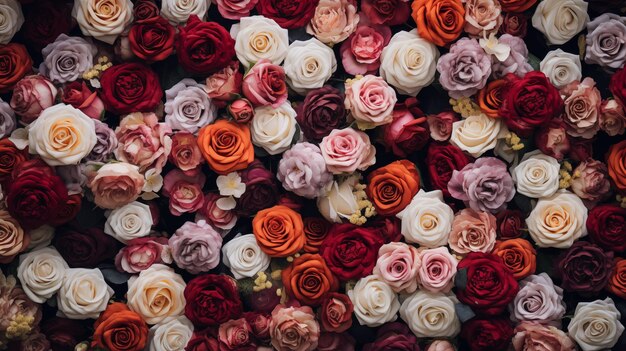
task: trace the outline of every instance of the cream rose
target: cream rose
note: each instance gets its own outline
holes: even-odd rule
[[[145,204],[136,201],[111,211],[108,215],[104,230],[105,233],[112,236],[121,242],[126,243],[131,240],[137,238],[144,237],[150,234],[150,230],[153,224],[153,220],[149,206]]]
[[[587,13],[588,3],[582,0],[544,0],[539,2],[532,19],[532,26],[544,34],[549,44],[558,45],[564,44],[571,39],[582,30],[590,19]]]
[[[226,243],[222,248],[223,258],[224,265],[228,267],[233,274],[235,279],[250,278],[254,277],[257,273],[268,269],[270,264],[270,257],[261,250],[255,238],[254,234],[247,234],[235,238]]]
[[[107,285],[101,271],[97,269],[72,268],[65,270],[65,276],[62,284],[57,294],[57,303],[59,312],[69,319],[93,319],[98,318],[99,314],[106,309],[108,303],[114,292],[112,288]]]
[[[204,20],[206,16],[212,0],[163,0],[161,3],[161,15],[173,25],[177,25],[186,23],[190,15],[195,15]]]
[[[317,6],[313,17],[307,27],[306,32],[314,36],[323,43],[331,45],[344,41],[351,34],[355,31],[360,19],[355,2],[351,0],[320,0]]]
[[[20,29],[24,22],[24,18],[20,3],[15,0],[0,0],[0,18],[2,18],[0,25],[0,44],[7,45],[13,37]]]
[[[491,118],[483,114],[478,115],[474,115],[453,123],[452,132],[450,139],[451,143],[474,157],[479,157],[484,153],[495,148],[497,143],[498,139],[503,138],[509,131],[500,119]]]
[[[342,181],[334,181],[331,185],[329,191],[324,195],[317,198],[317,206],[319,211],[328,221],[336,223],[341,223],[344,219],[348,219],[359,210],[358,199],[354,193],[355,187],[358,183],[358,174],[345,179]]]
[[[149,351],[182,351],[192,337],[194,329],[194,327],[190,320],[183,316],[181,316],[163,323],[158,324],[150,328],[149,337],[150,342]]]
[[[292,107],[289,101],[286,101],[276,108],[269,106],[265,106],[259,107],[254,110],[254,116],[250,125],[250,133],[253,144],[262,148],[271,155],[279,154],[289,149],[297,129],[296,112]]]
[[[306,92],[312,89],[321,88],[327,80],[331,78],[332,74],[336,71],[337,63],[333,50],[315,38],[312,38],[306,41],[294,41],[289,47],[287,54],[285,58],[284,67],[287,82],[292,89],[301,95],[306,95]]]
[[[418,338],[427,337],[454,337],[460,332],[461,324],[455,312],[455,304],[459,303],[455,295],[436,294],[424,291],[417,291],[403,302],[399,310],[401,319],[405,321],[410,329]]]
[[[354,313],[360,324],[370,327],[376,327],[388,322],[397,320],[397,315],[400,305],[396,294],[387,283],[381,280],[378,276],[371,275],[362,278],[357,282],[353,289],[346,292],[354,305]]]
[[[90,153],[97,142],[94,120],[90,118],[81,111],[69,105],[59,104],[45,109],[37,119],[27,127],[30,153],[39,155],[45,162],[52,166],[57,166],[77,164]]]
[[[49,225],[43,225],[35,229],[28,231],[28,235],[30,236],[30,241],[28,245],[28,250],[37,250],[45,247],[51,244],[55,232],[55,228]]]
[[[380,72],[381,77],[398,90],[402,94],[415,96],[420,92],[422,88],[428,86],[434,81],[436,70],[436,65],[439,58],[439,52],[436,46],[427,40],[419,37],[415,28],[409,32],[401,31],[395,34],[391,39],[388,45],[382,50]]]
[[[141,271],[139,275],[131,277],[128,283],[127,304],[131,310],[139,314],[149,324],[157,324],[170,317],[177,317],[183,314],[186,301],[184,297],[184,292],[186,285],[181,276],[174,272],[173,268],[160,264],[155,264],[145,270]]]
[[[289,45],[288,30],[282,28],[272,19],[267,18],[263,16],[242,17],[239,23],[231,26],[231,36],[236,40],[235,49],[237,57],[244,67],[248,68],[261,59],[266,59],[277,65],[281,64],[286,57]]]
[[[588,211],[579,197],[574,194],[564,190],[562,190],[549,197],[540,199],[526,220],[526,222],[530,235],[538,247],[568,248],[577,240],[582,237],[587,235],[586,223],[588,215]]]
[[[75,0],[72,13],[72,16],[76,19],[83,34],[87,36],[91,36],[108,44],[113,44],[119,35],[124,32],[131,23],[133,18],[133,4],[131,0]]]
[[[612,349],[615,345],[623,332],[624,328],[620,321],[621,314],[617,309],[612,299],[608,297],[604,300],[597,300],[590,302],[582,302],[577,305],[574,315],[568,327],[568,333],[573,340],[585,351],[601,350]]]
[[[57,292],[61,287],[65,273],[69,267],[63,258],[55,248],[47,247],[20,256],[19,266],[17,275],[22,285],[23,290],[33,302],[39,303],[43,303]]]
[[[562,88],[573,82],[582,80],[582,68],[579,56],[574,54],[568,53],[560,49],[549,51],[540,63],[540,71],[546,75],[554,86],[558,89]]]
[[[541,198],[551,196],[558,191],[559,187],[560,173],[560,163],[554,158],[544,154],[537,150],[532,152],[526,153],[519,164],[511,169],[511,176],[516,185],[517,192],[531,198]]]
[[[414,243],[430,248],[435,248],[447,244],[448,238],[454,217],[454,212],[443,200],[443,193],[439,190],[426,192],[422,189],[413,198],[410,204],[402,211],[396,215],[401,221],[401,232],[407,242]]]

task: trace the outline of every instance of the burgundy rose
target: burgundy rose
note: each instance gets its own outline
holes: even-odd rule
[[[430,139],[430,132],[427,120],[423,113],[417,106],[418,101],[414,98],[409,98],[403,103],[396,104],[393,113],[393,121],[383,127],[383,136],[385,147],[398,157],[405,157],[421,149]]]
[[[522,13],[506,13],[503,18],[503,20],[498,32],[500,35],[507,34],[518,37],[522,38],[526,37],[529,18]]]
[[[278,200],[278,187],[276,183],[275,176],[272,172],[265,168],[259,160],[255,160],[248,168],[240,172],[241,181],[246,184],[246,190],[242,196],[238,199],[237,203],[236,212],[242,216],[249,216],[263,209],[274,206]]]
[[[626,209],[614,204],[604,204],[594,207],[589,213],[586,225],[590,238],[594,243],[607,250],[621,252],[626,250]]]
[[[397,242],[402,239],[401,228],[401,220],[396,217],[388,217],[382,218],[380,217],[369,223],[368,227],[376,231],[383,239],[385,243],[393,242]]]
[[[161,61],[170,56],[174,50],[175,29],[167,20],[159,16],[143,20],[134,24],[131,28],[128,34],[129,45],[134,55],[143,60],[150,62]]]
[[[362,10],[371,23],[389,25],[389,26],[402,24],[408,20],[410,13],[409,1],[395,0],[363,0],[361,4]]]
[[[609,89],[616,101],[621,105],[623,109],[626,109],[626,68],[622,67],[621,69],[616,72],[612,75],[610,80]]]
[[[570,138],[570,148],[569,157],[576,162],[581,162],[585,160],[589,159],[593,157],[593,143],[594,139],[574,138]]]
[[[52,243],[71,268],[92,268],[105,261],[113,258],[118,251],[117,242],[112,236],[105,234],[101,228],[80,228],[73,226],[60,227],[56,232]]]
[[[427,157],[426,159],[428,175],[431,182],[431,185],[434,189],[443,191],[444,196],[449,197],[448,184],[452,176],[453,171],[462,169],[473,160],[460,149],[452,144],[431,143],[427,150]]]
[[[355,349],[356,341],[350,334],[346,333],[342,333],[322,332],[319,337],[317,351],[354,351]]]
[[[297,121],[305,136],[310,142],[319,142],[322,138],[326,136],[334,129],[339,129],[345,124],[346,118],[346,112],[344,102],[344,94],[339,90],[330,86],[325,86],[321,88],[312,90],[307,95],[302,103],[297,106]]]
[[[332,292],[327,294],[325,298],[322,301],[319,310],[319,320],[323,331],[339,333],[344,332],[350,328],[352,324],[352,315],[354,307],[350,299],[347,295],[339,293]]]
[[[234,46],[235,42],[225,28],[216,22],[203,22],[195,15],[191,15],[188,20],[186,26],[179,28],[179,35],[176,48],[179,64],[190,73],[204,75],[214,73],[228,66],[232,58],[235,54]]]
[[[558,263],[558,274],[561,278],[561,282],[560,286],[566,291],[586,293],[596,293],[602,290],[607,284],[612,270],[613,252],[604,250],[598,246],[589,242],[577,241],[565,252],[561,256]]]
[[[34,51],[39,52],[47,45],[55,41],[58,36],[63,33],[68,34],[72,27],[72,17],[71,15],[72,7],[64,2],[49,0],[39,0],[28,6],[24,6],[23,10],[25,20],[20,32],[24,40]]]
[[[510,322],[507,318],[497,317],[499,318],[481,319],[474,318],[467,322],[463,323],[460,337],[467,342],[471,351],[482,351],[486,350],[495,351],[502,351],[507,350],[514,333]]]
[[[293,29],[305,26],[310,21],[314,14],[319,0],[261,0],[257,3],[256,8],[259,14],[276,21],[279,26],[288,29]]]
[[[74,320],[55,316],[44,321],[41,326],[41,332],[45,334],[51,346],[51,349],[55,351],[74,351],[77,344],[83,341],[90,336],[86,327],[84,321]]]
[[[241,316],[243,307],[239,295],[235,281],[230,277],[223,275],[206,274],[194,278],[188,282],[184,292],[184,296],[186,301],[185,310],[185,316],[197,327],[212,326],[216,326],[231,319],[235,319]]]
[[[147,20],[150,20],[160,15],[160,11],[158,6],[154,0],[138,0],[134,2],[133,15],[133,19],[136,23],[140,23]]]
[[[376,340],[372,343],[365,344],[363,347],[363,351],[420,351],[417,338],[415,336],[406,325],[398,322],[394,322],[383,325],[378,331]]]
[[[57,226],[68,223],[76,218],[81,208],[82,200],[82,194],[73,194],[69,195],[67,201],[61,205],[55,217],[48,223],[52,226]]]
[[[496,214],[497,224],[497,234],[499,239],[506,240],[511,239],[518,238],[522,236],[525,230],[525,217],[524,213],[518,210],[512,210],[506,209]]]
[[[256,292],[254,291],[245,297],[247,305],[253,310],[258,312],[270,314],[273,310],[280,302],[281,297],[277,295],[277,287],[273,285],[273,287]]]
[[[147,66],[140,63],[124,63],[110,67],[101,75],[100,82],[102,88],[100,96],[105,104],[107,111],[121,115],[133,112],[147,112],[154,111],[161,101],[163,95],[163,91],[160,85],[158,75]]]
[[[570,142],[570,137],[566,132],[564,123],[560,119],[556,119],[549,122],[549,124],[539,129],[535,136],[535,144],[542,153],[555,158],[560,161],[569,153],[571,147]]]

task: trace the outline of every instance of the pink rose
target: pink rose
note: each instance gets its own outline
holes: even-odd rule
[[[203,272],[207,272],[217,267],[220,262],[220,253],[222,245],[222,238],[211,226],[201,219],[198,223],[190,222],[185,222],[169,239],[168,244],[171,250],[172,257],[177,266],[187,271],[192,274],[198,274]]]
[[[487,37],[492,33],[496,34],[502,22],[501,7],[498,0],[465,0],[465,30],[469,35],[482,38]]]
[[[453,221],[452,229],[449,235],[448,241],[450,248],[459,254],[466,254],[472,252],[491,252],[495,244],[496,238],[496,233],[497,221],[495,216],[490,213],[481,211],[476,211],[472,209],[463,209],[457,213]]]
[[[537,323],[527,322],[522,322],[514,330],[515,334],[512,340],[513,347],[515,351],[543,351],[547,350],[562,351],[572,351],[576,350],[576,344],[562,331],[552,326],[545,326]]]
[[[237,99],[230,104],[227,108],[228,113],[232,116],[234,120],[238,123],[244,124],[249,122],[254,116],[254,109],[251,102],[246,99]]]
[[[168,264],[172,263],[171,255],[168,246],[168,239],[164,237],[143,237],[130,240],[124,248],[118,252],[115,258],[115,264],[118,271],[134,274],[138,273],[148,268],[154,264]]]
[[[425,249],[420,251],[420,256],[421,264],[418,276],[418,281],[421,289],[436,293],[441,292],[445,293],[449,292],[452,287],[457,270],[458,261],[451,255],[446,247],[440,247],[433,249]]]
[[[325,332],[320,335],[317,351],[354,351],[356,342],[354,338],[350,334],[346,333],[339,333]]]
[[[255,338],[259,340],[264,342],[269,341],[270,337],[269,330],[271,320],[270,316],[259,312],[244,312],[243,316],[248,322],[251,327],[252,333]]]
[[[396,293],[413,293],[417,288],[418,275],[421,264],[418,250],[414,247],[400,242],[391,242],[380,247],[376,264],[372,273],[378,276],[390,286]]]
[[[283,67],[274,64],[270,61],[266,59],[261,59],[248,71],[243,79],[242,89],[245,97],[255,106],[263,106],[270,105],[276,109],[287,100],[287,86],[285,80],[285,72]]]
[[[575,137],[582,137],[586,139],[592,138],[600,129],[599,120],[600,110],[602,99],[599,91],[595,86],[595,81],[589,77],[580,82],[575,82],[568,84],[565,88],[561,89],[561,93],[565,106],[564,120],[568,134]]]
[[[445,340],[436,340],[429,344],[425,351],[455,351],[454,347],[449,341]]]
[[[372,75],[366,75],[360,79],[356,79],[346,83],[345,100],[345,108],[350,111],[350,115],[355,119],[360,129],[369,129],[390,123],[393,119],[393,112],[397,99],[394,89],[389,86],[385,80],[380,77]]]
[[[571,146],[569,137],[566,132],[563,123],[559,121],[553,121],[547,126],[539,130],[536,136],[535,142],[538,148],[542,153],[555,158],[560,161],[563,160],[564,156],[569,153]]]
[[[333,129],[330,134],[323,138],[319,146],[329,171],[336,174],[343,173],[352,173],[358,169],[363,171],[375,163],[375,159],[376,149],[371,143],[368,135],[363,132],[351,128],[341,129]]]
[[[234,211],[221,209],[217,204],[217,201],[223,197],[214,193],[208,193],[204,195],[204,201],[202,205],[196,213],[196,221],[203,219],[213,226],[220,229],[227,231],[234,227],[238,219]]]
[[[163,195],[169,198],[169,206],[170,212],[174,215],[179,216],[185,213],[193,213],[202,207],[204,200],[202,189],[205,183],[206,177],[198,168],[196,172],[191,174],[187,174],[175,168],[164,177],[163,186]]]
[[[361,16],[359,24],[355,32],[351,34],[349,38],[343,42],[340,50],[343,66],[346,72],[353,75],[362,74],[375,74],[380,66],[380,57],[383,49],[389,42],[392,36],[390,28],[386,26],[369,24],[365,16]]]
[[[98,169],[88,182],[89,186],[94,196],[94,201],[97,206],[107,209],[114,209],[130,203],[136,200],[140,195],[145,182],[144,176],[139,173],[137,166],[122,162],[106,164]]]
[[[159,173],[167,161],[168,156],[171,150],[172,142],[170,135],[172,132],[171,127],[164,123],[159,123],[157,116],[153,113],[144,113],[136,112],[126,116],[120,121],[120,125],[116,128],[115,133],[118,140],[118,146],[114,153],[118,160],[138,166],[141,173],[153,168]]]
[[[251,327],[244,317],[236,320],[230,320],[227,322],[220,325],[218,332],[218,338],[220,345],[220,350],[228,351],[237,350],[255,350],[256,346],[251,336]]]
[[[322,302],[319,311],[319,321],[320,319],[322,329],[327,332],[332,332],[339,333],[344,332],[350,328],[352,324],[352,316],[354,307],[348,295],[332,292],[327,294],[327,295]]]
[[[460,120],[460,118],[454,112],[450,111],[446,111],[440,113],[436,115],[431,115],[427,116],[427,120],[430,131],[431,138],[437,141],[446,141],[450,138],[452,131],[452,127],[453,123]]]
[[[321,0],[316,7],[314,15],[307,27],[307,33],[311,34],[323,43],[332,45],[344,41],[349,35],[355,31],[359,23],[360,17],[357,13],[356,0]]]
[[[196,138],[192,133],[181,131],[176,133],[171,137],[172,143],[171,151],[168,157],[169,161],[184,172],[187,173],[193,173],[204,160],[204,159],[198,146]]]
[[[10,103],[11,107],[18,116],[23,124],[30,124],[40,115],[43,110],[55,104],[55,99],[57,94],[57,90],[53,84],[46,78],[40,75],[31,75],[25,77],[16,84],[14,88]]]
[[[383,125],[383,138],[386,149],[391,150],[394,155],[404,158],[413,153],[421,149],[429,140],[429,127],[423,113],[417,106],[418,102],[415,98],[409,98],[403,104],[397,103],[392,114],[393,118],[390,124]]]
[[[242,81],[242,75],[239,71],[239,61],[232,61],[228,66],[206,78],[206,89],[211,100],[218,108],[222,108],[226,106],[227,102],[234,100],[241,91]]]
[[[571,181],[571,190],[579,197],[590,207],[592,207],[599,202],[608,199],[611,194],[611,187],[607,167],[603,162],[595,160],[589,159],[582,162],[574,169]]]
[[[601,130],[605,131],[608,135],[612,136],[621,135],[625,133],[626,127],[626,115],[622,107],[615,100],[611,99],[612,100],[604,100],[601,106],[600,113],[599,124]]]
[[[281,304],[275,307],[272,313],[270,328],[271,343],[274,348],[279,351],[311,351],[316,349],[320,334],[320,328],[318,323],[312,310],[309,306],[295,307],[287,307]]]
[[[257,4],[258,0],[216,0],[218,10],[223,17],[229,19],[234,20],[238,20],[244,17],[249,16],[251,11]]]

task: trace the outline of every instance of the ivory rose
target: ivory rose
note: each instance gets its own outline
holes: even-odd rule
[[[587,235],[587,229],[585,224],[588,216],[588,212],[581,199],[576,195],[564,190],[562,190],[549,197],[540,199],[526,220],[530,235],[539,247],[569,248],[575,241],[582,237]]]
[[[18,268],[17,276],[22,284],[22,288],[26,294],[33,302],[40,303],[45,303],[47,299],[51,298],[62,286],[66,270],[70,268],[56,249],[51,247],[46,247],[41,249],[32,251],[21,256]]]
[[[413,198],[410,204],[396,216],[402,220],[401,225],[401,232],[407,242],[411,243],[415,243],[429,248],[433,248],[445,245],[448,239],[448,235],[451,229],[454,216],[454,212],[447,204],[443,202],[443,194],[439,190],[428,192],[421,189]]]
[[[337,63],[333,50],[315,38],[305,41],[295,41],[290,45],[283,65],[289,86],[300,95],[305,95],[310,90],[323,87],[324,83],[330,79],[332,75],[336,70]]]
[[[538,5],[532,17],[532,26],[544,34],[549,44],[558,45],[564,44],[571,39],[583,29],[589,20],[589,15],[587,14],[588,2],[581,0],[542,0]]]
[[[609,349],[613,348],[624,331],[624,327],[620,321],[621,315],[612,299],[607,297],[605,300],[597,300],[590,302],[579,302],[568,327],[568,334],[582,349],[588,351]]]
[[[251,139],[253,144],[262,148],[271,155],[279,154],[287,150],[290,146],[297,129],[296,112],[288,101],[286,101],[276,108],[268,106],[257,107],[254,111],[254,116],[250,125],[250,129]]]
[[[168,20],[169,20],[172,25],[178,25],[186,23],[190,15],[195,15],[204,20],[206,17],[211,0],[163,0],[161,3],[161,15]]]
[[[13,37],[20,29],[24,23],[24,17],[21,5],[18,0],[0,0],[0,16],[3,20],[0,26],[0,44],[5,45],[9,43]]]
[[[231,35],[235,40],[235,49],[237,58],[244,67],[248,68],[254,63],[262,59],[266,59],[273,63],[278,65],[282,63],[287,54],[289,45],[288,30],[282,28],[272,19],[262,16],[243,17],[240,22],[231,27]]]
[[[317,197],[317,205],[318,209],[324,218],[330,222],[339,223],[350,218],[355,213],[359,211],[358,200],[357,196],[354,194],[355,188],[359,181],[358,176],[352,176],[340,181],[333,181],[325,195]]]
[[[560,49],[549,51],[540,63],[540,71],[546,75],[554,86],[558,89],[562,88],[575,81],[580,81],[582,78],[582,68],[579,56],[574,54],[568,53]]]
[[[511,170],[511,176],[516,185],[517,192],[526,196],[533,198],[538,198],[549,197],[558,191],[560,178],[560,164],[556,159],[537,151],[524,154],[521,162]]]
[[[77,22],[82,32],[85,36],[91,36],[108,44],[113,44],[119,35],[123,33],[131,23],[133,18],[133,3],[129,0],[75,0],[73,8],[72,15]]]
[[[150,328],[148,340],[150,340],[149,351],[160,351],[165,350],[170,351],[183,350],[191,339],[193,334],[194,328],[193,324],[183,315],[165,322],[159,323]]]
[[[113,210],[108,214],[104,229],[105,233],[112,236],[118,240],[125,243],[133,239],[147,236],[150,232],[153,222],[153,218],[149,206],[145,204],[135,201]]]
[[[261,249],[257,243],[254,234],[248,234],[236,237],[225,244],[222,248],[224,265],[230,269],[236,279],[253,278],[259,272],[267,270],[270,264],[270,257],[264,252]]]
[[[400,308],[400,304],[396,294],[388,284],[375,275],[369,275],[358,280],[354,288],[347,292],[354,306],[354,313],[360,324],[370,327],[376,327],[384,324],[388,322],[394,322],[397,318],[397,313]]]
[[[450,137],[450,142],[464,151],[475,157],[479,157],[484,153],[495,148],[498,140],[504,137],[509,131],[500,119],[490,118],[483,114],[469,116],[461,120],[457,121],[452,124],[452,133]]]
[[[403,301],[399,310],[400,316],[407,324],[416,337],[454,337],[460,332],[461,324],[457,316],[455,309],[455,304],[459,304],[457,298],[453,295],[436,294],[423,291],[418,291]]]
[[[59,312],[64,316],[71,319],[95,319],[104,311],[108,303],[114,292],[112,288],[108,286],[104,279],[104,277],[99,269],[72,268],[65,271],[63,282],[57,294],[57,304]]]

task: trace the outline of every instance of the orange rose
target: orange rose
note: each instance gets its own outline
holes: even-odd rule
[[[33,62],[25,46],[21,44],[14,43],[10,43],[6,45],[0,45],[0,62],[3,62],[0,66],[0,93],[5,93],[10,91],[15,85],[19,81],[28,73],[32,71]]]
[[[607,161],[608,171],[609,175],[618,191],[621,193],[626,193],[626,140],[625,140],[611,146],[607,157]]]
[[[220,174],[224,175],[234,171],[245,169],[254,159],[254,151],[248,126],[235,123],[224,120],[218,120],[213,124],[207,125],[200,130],[198,136],[198,145],[204,157],[212,170]]]
[[[303,304],[313,306],[319,305],[327,293],[338,290],[338,282],[334,277],[322,257],[318,254],[305,254],[293,260],[292,264],[282,271],[282,281],[287,294]]]
[[[500,0],[500,4],[504,12],[511,12],[518,13],[523,12],[527,10],[533,6],[538,0]]]
[[[296,212],[288,207],[282,205],[278,205],[258,212],[252,222],[253,232],[260,248],[268,255],[272,257],[286,257],[295,254],[303,248],[306,240],[303,227],[303,222],[301,216]]]
[[[94,332],[92,346],[112,351],[138,351],[143,350],[146,345],[149,331],[147,325],[137,313],[130,311],[126,304],[120,303],[111,303],[96,321],[94,325]]]
[[[620,258],[615,258],[613,272],[609,280],[609,282],[606,288],[610,292],[623,299],[626,299],[626,259]]]
[[[461,0],[414,0],[412,4],[412,16],[416,23],[419,36],[433,43],[438,46],[446,46],[458,38],[463,31],[465,23],[465,10]]]
[[[303,219],[304,228],[304,232],[306,239],[305,244],[303,248],[305,252],[310,253],[319,253],[319,248],[326,237],[331,227],[330,223],[324,219],[319,217],[309,217]]]
[[[500,256],[503,260],[505,265],[511,270],[515,279],[520,280],[534,273],[536,269],[536,252],[529,241],[520,238],[503,241],[498,241],[494,247],[493,254]]]
[[[371,173],[368,177],[368,185],[366,189],[368,197],[373,204],[378,214],[385,216],[392,216],[400,212],[410,203],[412,199],[419,190],[420,182],[420,177],[417,169],[413,163],[407,160],[398,160],[376,170]]]
[[[478,104],[482,112],[486,115],[492,118],[499,118],[498,112],[499,108],[502,103],[502,94],[506,81],[502,79],[489,82],[484,88],[480,90],[477,99]]]

